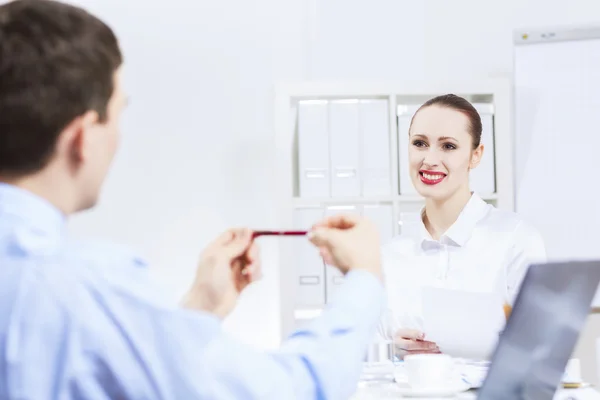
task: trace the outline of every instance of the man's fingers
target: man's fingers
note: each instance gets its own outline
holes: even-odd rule
[[[333,243],[339,233],[332,229],[326,228],[317,228],[309,233],[308,237],[311,243],[316,246],[320,248],[326,247],[330,247]]]
[[[259,264],[250,265],[248,266],[242,267],[242,263],[236,261],[232,270],[233,277],[235,284],[236,289],[239,293],[246,288],[250,284],[260,279],[262,275]]]
[[[259,261],[259,248],[257,243],[256,242],[252,242],[246,254],[246,258],[247,262],[251,264],[258,263]]]
[[[248,264],[242,269],[241,274],[247,276],[251,282],[260,278],[262,274],[261,267],[259,247],[254,241],[250,247],[245,256],[246,260]]]
[[[230,243],[240,234],[244,231],[244,228],[231,228],[221,233],[205,247],[205,252],[213,253],[217,250],[225,246]]]
[[[244,263],[240,260],[235,260],[231,266],[231,272],[234,284],[237,292],[240,293],[247,284],[246,282],[247,278],[243,275],[244,267]]]
[[[241,256],[245,254],[249,249],[252,243],[252,232],[248,229],[242,228],[244,229],[233,230],[232,237],[229,241],[222,244],[222,251],[227,258],[233,259]]]
[[[315,230],[319,228],[348,229],[354,227],[360,220],[359,216],[351,214],[341,214],[337,215],[331,216],[320,221],[313,225],[312,230]]]

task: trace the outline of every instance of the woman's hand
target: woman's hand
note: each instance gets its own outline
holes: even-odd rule
[[[420,354],[440,354],[441,352],[436,343],[425,340],[425,334],[415,329],[399,329],[396,333],[394,339],[394,343],[398,357],[402,359],[407,355]]]

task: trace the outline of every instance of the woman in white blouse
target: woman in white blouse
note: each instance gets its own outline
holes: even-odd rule
[[[482,125],[479,114],[467,100],[454,95],[445,95],[431,99],[422,106],[413,117],[409,131],[409,168],[412,182],[419,194],[425,198],[425,206],[413,223],[405,222],[401,234],[383,247],[383,258],[386,288],[388,297],[388,314],[381,325],[385,336],[392,337],[402,353],[435,353],[440,351],[436,344],[427,340],[427,332],[423,332],[423,322],[421,312],[421,289],[428,286],[469,291],[497,293],[511,305],[527,268],[533,262],[546,260],[545,249],[540,233],[513,212],[501,211],[483,201],[469,186],[469,172],[478,165],[485,152],[481,143]]]

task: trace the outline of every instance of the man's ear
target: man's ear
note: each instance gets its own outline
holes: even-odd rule
[[[70,160],[76,164],[80,164],[86,159],[87,159],[90,146],[90,134],[94,125],[98,122],[98,114],[94,111],[87,111],[87,112],[71,121],[65,128],[60,135],[57,150],[67,155]]]
[[[479,164],[483,155],[484,151],[484,145],[480,144],[473,152],[471,156],[471,160],[469,165],[469,169],[473,169],[477,167]]]

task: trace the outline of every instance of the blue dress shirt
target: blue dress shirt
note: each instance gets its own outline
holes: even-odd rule
[[[0,399],[173,399],[177,400],[200,399],[347,399],[355,390],[367,344],[373,336],[384,304],[383,286],[372,274],[360,271],[349,272],[345,283],[320,317],[307,327],[294,332],[276,352],[261,352],[237,342],[222,331],[219,319],[209,314],[177,308],[161,300],[160,289],[153,285],[142,260],[122,248],[75,242],[67,237],[65,216],[45,200],[13,186],[0,183]]]

